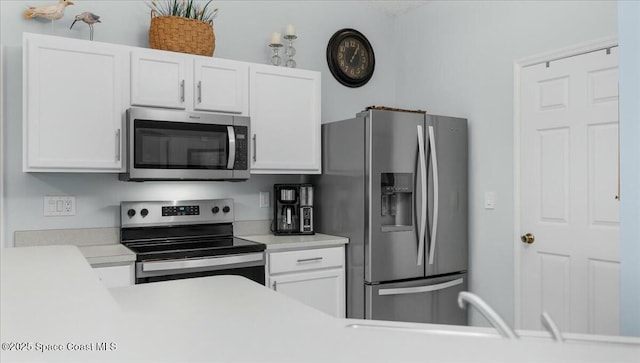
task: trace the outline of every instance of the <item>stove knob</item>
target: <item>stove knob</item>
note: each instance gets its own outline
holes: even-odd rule
[[[214,206],[212,209],[212,213],[217,214],[219,212],[220,208],[218,206]]]
[[[223,212],[226,213],[228,213],[230,211],[230,207],[228,206],[224,206],[223,208]]]
[[[147,216],[149,212],[148,209],[144,208],[140,211],[140,213],[142,217],[146,217]]]
[[[136,212],[134,209],[129,209],[127,212],[127,214],[130,218],[134,216],[135,216]]]

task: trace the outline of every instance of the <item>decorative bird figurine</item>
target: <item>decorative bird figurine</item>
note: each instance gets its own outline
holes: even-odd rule
[[[100,18],[101,17],[97,15],[90,12],[84,12],[80,14],[75,16],[75,21],[71,24],[70,29],[71,29],[76,22],[80,20],[84,22],[89,25],[90,31],[90,40],[93,40],[93,24],[97,23],[101,23]]]
[[[31,19],[37,17],[39,17],[51,20],[58,20],[64,16],[65,7],[75,4],[71,1],[67,0],[58,0],[58,3],[53,5],[33,6],[29,6],[29,9],[24,12],[25,19]]]

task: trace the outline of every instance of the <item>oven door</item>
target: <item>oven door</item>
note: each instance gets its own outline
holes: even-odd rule
[[[248,254],[226,255],[209,257],[205,258],[175,259],[136,262],[136,284],[180,279],[198,277],[220,275],[237,275],[246,277],[263,285],[265,282],[265,264],[264,253],[246,253]]]

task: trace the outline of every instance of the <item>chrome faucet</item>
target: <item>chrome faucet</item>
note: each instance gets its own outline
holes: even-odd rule
[[[491,324],[503,337],[513,339],[518,339],[518,335],[504,321],[487,303],[475,294],[468,292],[460,292],[458,295],[458,304],[461,309],[465,309],[465,302],[475,307]]]

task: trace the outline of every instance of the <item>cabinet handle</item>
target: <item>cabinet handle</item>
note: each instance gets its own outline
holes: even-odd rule
[[[257,136],[258,135],[254,134],[252,140],[253,138],[253,161],[256,162],[257,158],[257,150],[256,152],[257,146]]]
[[[201,81],[198,81],[197,89],[198,93],[197,100],[199,104],[202,103],[202,90]]]
[[[299,259],[298,258],[297,263],[314,262],[318,262],[322,260],[324,258],[322,257],[313,257],[315,258]]]
[[[183,79],[180,84],[181,91],[181,95],[180,98],[181,102],[184,102],[185,100],[185,82]]]
[[[122,130],[118,129],[116,131],[116,161],[120,161],[121,157],[121,131]]]
[[[277,291],[277,281],[274,281],[272,285],[274,291]]]

